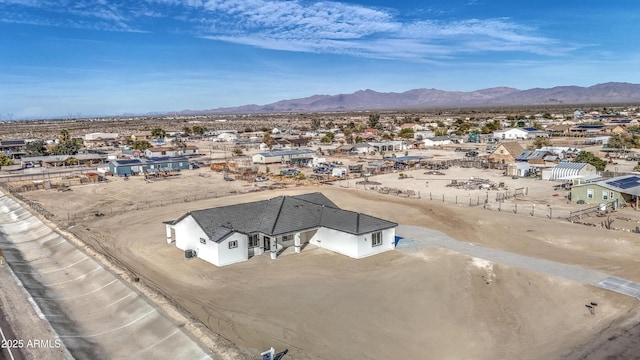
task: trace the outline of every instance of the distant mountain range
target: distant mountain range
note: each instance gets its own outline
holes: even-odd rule
[[[370,110],[387,110],[471,107],[538,105],[576,105],[599,104],[640,104],[640,84],[609,82],[588,87],[568,86],[522,90],[506,87],[498,87],[466,92],[445,91],[434,89],[415,89],[400,93],[383,93],[367,89],[348,94],[330,95],[315,95],[304,98],[280,101],[265,105],[252,105],[204,110],[185,110],[179,113],[186,115],[197,114],[277,113],[290,112],[316,112]]]

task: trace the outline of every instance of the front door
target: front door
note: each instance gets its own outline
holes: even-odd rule
[[[270,237],[266,236],[264,236],[263,239],[263,248],[265,251],[269,251],[270,249]]]

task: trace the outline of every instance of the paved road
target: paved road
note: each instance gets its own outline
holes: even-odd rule
[[[74,358],[83,359],[113,358],[196,359],[211,359],[210,355],[186,334],[179,324],[175,324],[144,297],[92,258],[79,250],[62,236],[48,227],[12,199],[0,193],[0,245],[3,249],[6,261],[29,294],[36,305],[34,309],[42,319],[46,319]]]
[[[497,263],[511,266],[560,277],[567,279],[613,291],[640,299],[640,283],[633,282],[628,280],[616,277],[597,271],[546,260],[521,255],[505,251],[472,244],[456,240],[441,232],[417,226],[399,225],[395,234],[401,238],[395,247],[399,251],[409,253],[433,247],[443,248],[474,257],[491,261]]]

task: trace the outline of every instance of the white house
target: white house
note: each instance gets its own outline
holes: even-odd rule
[[[424,139],[424,146],[427,147],[440,146],[452,144],[452,139],[448,136],[435,136],[433,137]]]
[[[281,151],[263,152],[255,154],[251,157],[254,164],[263,164],[286,163],[297,163],[304,164],[311,161],[315,155],[315,151],[310,149],[303,149],[299,150],[289,150]]]
[[[189,145],[182,147],[153,147],[149,148],[144,151],[144,156],[148,158],[159,157],[165,157],[188,156],[194,156],[199,154],[199,149],[197,146]]]
[[[224,132],[220,133],[215,137],[213,139],[214,142],[232,142],[237,141],[238,137],[236,133],[228,132]]]
[[[510,129],[501,130],[493,132],[493,137],[500,140],[505,139],[526,139],[528,136],[528,132],[525,130],[518,128],[512,128]]]
[[[144,156],[148,158],[157,157],[173,157],[177,156],[177,152],[175,148],[173,147],[150,147],[152,148],[145,149],[144,152]]]
[[[186,254],[195,251],[196,256],[219,267],[247,260],[253,256],[269,252],[272,259],[276,258],[278,251],[294,245],[296,254],[307,243],[357,259],[395,249],[395,229],[398,225],[392,222],[360,213],[340,209],[321,193],[317,192],[294,196],[279,196],[271,199],[242,204],[192,211],[185,214],[174,221],[165,222],[167,243],[174,244]]]

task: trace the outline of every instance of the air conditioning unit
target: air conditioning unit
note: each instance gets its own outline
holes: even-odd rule
[[[185,250],[185,258],[188,259],[197,257],[197,255],[196,250]]]

